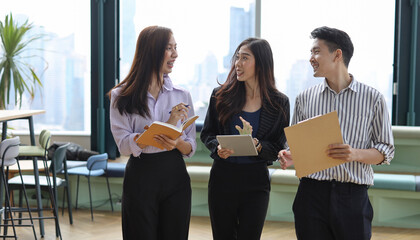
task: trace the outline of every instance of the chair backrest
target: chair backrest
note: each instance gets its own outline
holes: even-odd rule
[[[108,155],[107,153],[103,153],[103,154],[94,155],[89,157],[87,161],[87,168],[90,170],[97,170],[101,169],[106,170],[107,166]]]
[[[67,143],[57,148],[54,153],[51,164],[51,171],[56,173],[60,173],[62,172],[64,165],[65,160],[66,162],[66,154],[67,148],[70,144],[71,143]]]
[[[5,161],[9,160],[14,159],[18,156],[19,152],[20,137],[14,137],[14,138],[8,139],[3,140],[0,144],[0,159]]]
[[[39,138],[39,142],[40,146],[44,149],[48,149],[48,148],[50,144],[50,140],[51,134],[49,130],[44,129],[44,130],[41,131]]]

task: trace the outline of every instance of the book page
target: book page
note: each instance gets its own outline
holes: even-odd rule
[[[339,124],[337,111],[334,111],[327,114],[303,121],[297,124],[284,129],[289,147],[292,155],[296,172],[296,176],[300,178],[319,171],[344,163],[347,161],[335,159],[328,156],[326,152],[328,145],[336,143],[343,143],[341,131]]]
[[[169,123],[157,121],[154,121],[150,126],[149,128],[152,127],[153,124],[156,124],[167,127],[179,132],[182,132],[182,126],[180,127],[178,127]]]
[[[189,118],[184,121],[181,125],[181,127],[182,131],[183,131],[193,123],[194,123],[196,119],[198,119],[199,116],[193,116]]]

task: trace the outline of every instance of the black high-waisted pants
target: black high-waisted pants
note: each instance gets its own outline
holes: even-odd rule
[[[211,222],[212,227],[213,239],[218,240],[259,240],[261,235],[267,211],[269,201],[270,185],[268,169],[266,162],[251,164],[238,164],[232,163],[222,160],[215,160],[210,174],[208,199]]]
[[[127,164],[124,177],[122,203],[122,220],[123,240],[187,240],[189,228],[191,208],[191,190],[190,179],[186,169],[185,163],[180,152],[175,150],[158,153],[148,154],[143,153],[138,157],[131,156]]]

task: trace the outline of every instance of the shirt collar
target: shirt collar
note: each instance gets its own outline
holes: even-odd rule
[[[360,85],[358,81],[356,81],[356,80],[352,74],[350,74],[350,76],[352,79],[352,80],[349,86],[347,87],[350,89],[355,92],[358,92],[360,87]]]
[[[164,74],[163,77],[164,81],[162,89],[162,92],[168,91],[172,91],[174,87],[174,86],[168,74]]]
[[[348,89],[349,89],[355,92],[358,92],[359,88],[359,82],[357,82],[352,74],[349,74],[352,80],[350,84],[346,88],[342,90],[342,92],[347,90]],[[331,91],[333,91],[329,86],[326,79],[324,77],[324,80],[322,84],[322,92],[324,92],[327,88]]]

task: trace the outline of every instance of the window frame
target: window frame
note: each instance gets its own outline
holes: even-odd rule
[[[120,0],[91,0],[91,27],[92,31],[91,36],[91,59],[92,80],[91,109],[92,113],[91,122],[91,149],[96,150],[102,148],[109,153],[111,160],[119,155],[110,130],[109,119],[109,100],[105,95],[115,84],[119,82],[119,12]],[[412,35],[412,24],[418,28],[419,24],[419,20],[413,18],[412,3],[419,4],[419,0],[412,1],[408,0],[396,0],[395,23],[394,71],[393,80],[394,84],[392,110],[392,125],[408,125],[407,118],[408,109],[410,104],[414,104],[414,109],[420,112],[420,100],[414,100],[410,103],[408,99],[410,87],[409,77],[410,71],[410,65],[412,57],[410,53],[419,46],[420,31],[417,31],[417,37]],[[261,0],[255,0],[255,35],[260,38],[261,30]],[[104,44],[102,49],[104,57],[104,68],[99,68],[99,51],[98,47],[100,42],[98,28],[102,24],[104,30],[102,34],[104,40]],[[98,114],[99,96],[104,97],[104,116],[99,116]],[[100,92],[94,91],[98,88],[99,82],[99,76],[100,70],[103,77],[103,83],[104,89]],[[104,129],[98,129],[98,121],[105,121]],[[415,73],[415,82],[419,82],[420,76],[420,70]],[[420,118],[416,118],[414,125],[420,127]],[[420,61],[416,61],[414,68],[420,69]],[[98,11],[102,11],[104,17],[100,21]],[[415,85],[415,92],[420,91],[420,84]],[[418,51],[414,59],[420,59],[420,51]],[[104,142],[100,143],[98,139],[104,136]],[[99,10],[102,3],[103,9]],[[414,40],[416,44],[410,44]],[[113,48],[113,52],[108,50]]]

